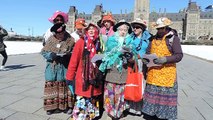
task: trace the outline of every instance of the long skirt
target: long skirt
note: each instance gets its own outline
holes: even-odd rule
[[[177,101],[178,89],[178,85],[176,81],[173,87],[161,87],[153,85],[151,85],[147,83],[146,85],[145,92],[143,98],[143,103],[142,112],[151,116],[155,116],[155,114],[158,118],[163,119],[173,120],[177,119]]]
[[[44,93],[44,110],[54,110],[58,109],[61,110],[65,110],[69,108],[73,108],[74,104],[74,97],[71,93],[66,84],[66,82],[61,82],[56,81],[52,82],[45,82]]]
[[[116,118],[120,118],[123,114],[123,113],[127,108],[128,110],[128,107],[125,100],[124,99],[124,90],[125,84],[118,84],[109,82],[105,82],[104,93],[104,106],[105,110],[110,117]]]
[[[75,104],[71,118],[71,120],[91,120],[95,118],[95,117],[99,117],[100,113],[99,106],[99,101],[100,97],[99,96],[95,97],[95,96],[91,98],[88,98],[80,96],[76,96],[76,100]]]

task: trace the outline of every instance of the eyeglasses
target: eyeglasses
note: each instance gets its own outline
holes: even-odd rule
[[[140,29],[142,27],[137,26],[133,26],[133,29]]]
[[[121,28],[117,30],[127,32],[129,30],[127,29],[121,29]]]

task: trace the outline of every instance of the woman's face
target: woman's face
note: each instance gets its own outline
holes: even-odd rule
[[[118,33],[120,37],[125,37],[127,35],[129,27],[126,25],[124,24],[120,26],[117,28]]]
[[[62,16],[57,16],[54,20],[54,24],[60,23],[64,23],[64,20]]]
[[[142,34],[143,30],[142,30],[141,26],[137,25],[133,25],[135,26],[131,26],[133,27],[133,31],[136,36],[140,36],[138,35]]]
[[[88,34],[91,38],[92,37],[95,35],[95,30],[97,29],[93,26],[89,26],[88,30]]]
[[[108,29],[112,26],[112,22],[108,20],[105,20],[104,23],[104,27],[105,25],[106,29]]]

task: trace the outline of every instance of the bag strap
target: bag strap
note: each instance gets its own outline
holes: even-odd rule
[[[133,67],[134,68],[132,68],[128,66],[128,74],[133,72],[137,73],[138,72],[138,68],[137,63],[135,60]]]

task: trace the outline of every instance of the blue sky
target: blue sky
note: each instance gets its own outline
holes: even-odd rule
[[[134,4],[134,0],[1,0],[0,5],[0,25],[1,25],[9,31],[11,28],[18,34],[27,35],[31,35],[35,36],[39,35],[43,35],[46,31],[52,25],[48,20],[56,10],[60,10],[66,12],[68,12],[70,6],[76,6],[79,12],[92,13],[95,7],[95,5],[98,5],[102,3],[104,10],[108,11],[112,11],[112,13],[120,13],[121,9],[122,9],[123,13],[127,9],[127,12],[131,12],[133,10]],[[150,0],[150,8],[151,12],[154,8],[158,12],[160,7],[162,11],[165,7],[167,11],[168,12],[177,12],[181,9],[187,7],[189,0]],[[193,2],[197,2],[198,5],[203,9],[208,6],[208,5],[213,4],[212,0],[192,0]]]

